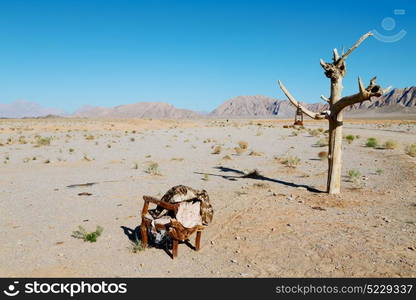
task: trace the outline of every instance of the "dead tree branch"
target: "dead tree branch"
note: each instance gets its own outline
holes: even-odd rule
[[[278,83],[281,89],[292,104],[296,107],[300,108],[304,114],[310,117],[310,118],[319,120],[320,119],[324,119],[325,117],[325,112],[317,113],[309,110],[303,106],[293,97],[280,80],[278,80]]]
[[[345,107],[366,101],[367,100],[371,100],[372,97],[379,97],[388,91],[390,88],[386,89],[382,89],[379,85],[376,85],[376,77],[372,78],[367,88],[365,88],[359,76],[358,79],[359,93],[348,96],[342,98],[334,104],[331,110],[333,114],[337,114],[345,108]]]

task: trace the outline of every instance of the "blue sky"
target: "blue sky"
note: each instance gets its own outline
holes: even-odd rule
[[[209,111],[233,96],[262,94],[284,99],[276,84],[279,78],[300,101],[317,102],[320,94],[328,95],[329,84],[319,64],[319,58],[330,60],[333,47],[349,47],[365,32],[376,29],[382,34],[391,36],[403,29],[408,33],[398,42],[387,43],[371,38],[350,56],[347,63],[348,72],[344,82],[344,94],[356,93],[357,89],[356,79],[358,75],[367,81],[376,74],[381,85],[399,87],[415,85],[416,21],[416,1],[267,1],[197,1],[112,1],[108,0],[30,1],[0,1],[0,103],[8,103],[18,98],[71,112],[84,105],[110,106],[145,101],[165,101],[179,107],[202,111]],[[395,19],[395,28],[388,30],[383,28],[382,20],[388,17]],[[405,15],[394,15],[394,9],[405,9]]]

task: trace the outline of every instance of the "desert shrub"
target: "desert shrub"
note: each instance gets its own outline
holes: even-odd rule
[[[85,139],[88,140],[94,140],[95,137],[94,136],[90,134],[90,135],[85,136]]]
[[[376,169],[375,173],[378,175],[380,175],[384,173],[384,170],[382,169]]]
[[[238,145],[241,149],[246,150],[248,147],[248,143],[245,141],[240,141],[239,140]]]
[[[150,161],[145,171],[147,173],[151,175],[160,175],[159,166],[160,165],[156,162],[152,161],[151,163]]]
[[[352,169],[347,171],[347,175],[349,179],[349,181],[354,182],[360,181],[359,180],[361,176],[361,173],[357,170],[356,169]]]
[[[349,144],[350,144],[355,140],[355,136],[353,135],[347,135],[345,138],[348,143]]]
[[[292,131],[291,136],[298,136],[298,131]]]
[[[235,147],[234,149],[237,155],[239,155],[243,154],[246,150],[247,149],[243,149],[239,147]]]
[[[135,142],[135,138],[133,137],[131,137],[130,140],[131,142]]]
[[[175,158],[171,158],[171,161],[182,161],[185,159],[183,158],[177,158],[173,157]]]
[[[140,165],[136,162],[134,162],[133,165],[133,169],[136,169],[137,170],[139,166]]]
[[[22,144],[27,144],[27,142],[25,136],[20,136],[18,140],[19,143]]]
[[[141,241],[136,238],[134,241],[130,241],[130,249],[132,253],[137,253],[145,250],[147,248],[145,247],[144,247]]]
[[[248,154],[251,156],[262,156],[262,153],[254,151],[252,151]]]
[[[222,147],[220,145],[216,145],[213,149],[212,153],[210,154],[220,154],[222,150]]]
[[[202,176],[201,180],[208,181],[209,179],[209,175],[205,173],[204,175],[203,173],[203,178]]]
[[[393,140],[389,140],[387,141],[381,146],[385,149],[391,149],[389,150],[397,148],[397,142]]]
[[[50,137],[37,137],[36,142],[36,146],[38,147],[42,146],[46,146],[50,145],[51,141],[52,138]]]
[[[91,232],[87,232],[82,226],[78,226],[78,230],[74,231],[73,232],[71,236],[75,238],[82,239],[85,241],[83,242],[96,242],[98,237],[102,234],[103,230],[103,227],[99,226],[97,226],[95,231]]]
[[[416,157],[416,144],[412,144],[407,146],[406,146],[405,150],[406,154],[412,157]]]
[[[324,160],[328,158],[328,152],[326,151],[322,151],[318,153],[318,157],[322,160]]]
[[[69,151],[69,153],[73,153],[75,150],[72,148],[70,148]]]
[[[316,129],[310,130],[312,129],[308,130],[308,133],[312,136],[316,137],[320,135],[321,133],[322,132],[318,129]]]
[[[226,156],[222,157],[223,160],[231,160],[232,158],[228,155],[224,155]]]
[[[372,138],[368,138],[365,145],[367,146],[365,147],[369,147],[374,148],[378,146],[378,142],[376,138],[370,137]]]
[[[281,160],[282,164],[286,165],[286,166],[291,168],[295,168],[299,165],[301,160],[296,156],[289,156]]]
[[[329,142],[328,138],[325,138],[318,140],[314,145],[318,147],[323,147],[328,146]]]

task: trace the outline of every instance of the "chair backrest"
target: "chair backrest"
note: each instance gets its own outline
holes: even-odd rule
[[[173,204],[162,201],[154,197],[150,196],[143,196],[144,203],[142,211],[142,216],[144,216],[147,214],[150,202],[151,203],[156,204],[156,205],[161,207],[170,211],[173,211],[176,216],[179,206],[180,203],[175,203]]]

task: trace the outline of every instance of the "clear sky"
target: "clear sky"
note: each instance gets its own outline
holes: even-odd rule
[[[211,0],[175,1],[119,1],[101,0],[43,1],[0,0],[0,103],[7,103],[19,99],[36,102],[46,106],[60,108],[70,112],[84,105],[110,106],[145,101],[165,101],[179,107],[202,111],[209,111],[233,96],[262,94],[284,99],[276,84],[279,78],[300,101],[317,102],[320,94],[328,95],[329,84],[319,64],[319,58],[330,60],[333,47],[350,47],[362,34],[374,29],[387,36],[394,36],[404,29],[407,35],[395,42],[388,43],[372,38],[366,41],[348,59],[344,94],[355,93],[357,89],[356,79],[359,74],[367,83],[371,76],[378,75],[379,83],[386,86],[401,87],[415,85],[416,23],[416,1],[263,1],[215,1]],[[394,9],[405,9],[404,13],[394,14]]]

